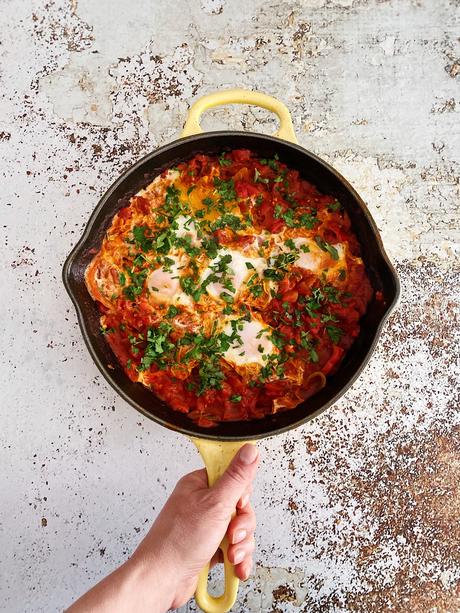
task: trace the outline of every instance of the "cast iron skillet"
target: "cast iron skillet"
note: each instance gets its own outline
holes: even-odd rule
[[[280,433],[300,425],[316,416],[336,401],[351,386],[367,363],[376,345],[382,327],[399,296],[398,278],[384,250],[376,225],[363,201],[353,188],[334,168],[296,143],[289,114],[285,106],[277,100],[259,93],[232,90],[203,97],[192,106],[186,125],[187,131],[195,134],[175,141],[148,154],[123,173],[104,194],[91,216],[83,235],[67,258],[63,270],[63,281],[76,309],[84,340],[92,357],[109,384],[131,405],[146,416],[166,427],[196,438],[232,442],[232,453],[242,444],[237,441],[252,440]],[[266,159],[278,154],[280,160],[300,172],[301,176],[315,185],[322,193],[335,196],[347,210],[362,248],[362,257],[373,287],[383,295],[383,300],[373,299],[361,321],[361,332],[335,374],[327,378],[327,384],[321,391],[295,408],[252,421],[223,422],[209,429],[198,426],[184,415],[171,409],[142,385],[129,380],[100,332],[99,312],[86,287],[84,277],[85,270],[101,244],[105,233],[118,210],[127,205],[131,196],[151,182],[162,171],[199,153],[214,154],[237,148],[248,148]],[[200,133],[199,118],[202,111],[211,106],[238,102],[260,105],[277,113],[281,123],[280,132],[285,138],[235,131],[224,131]],[[206,611],[228,610],[229,606],[217,608],[208,605]]]
[[[191,436],[223,440],[255,439],[279,433],[298,426],[322,412],[342,396],[360,374],[373,352],[383,324],[398,299],[399,285],[396,274],[386,255],[375,224],[363,201],[347,181],[332,167],[307,150],[274,137],[258,134],[239,132],[211,132],[177,140],[148,154],[123,173],[104,195],[91,216],[83,235],[65,262],[63,273],[64,284],[75,306],[84,340],[94,360],[105,378],[124,399],[143,414],[165,426]],[[172,410],[141,384],[131,382],[118,362],[100,331],[100,314],[85,285],[84,275],[86,268],[99,248],[105,233],[118,210],[127,204],[131,196],[149,183],[162,171],[199,153],[213,154],[236,148],[247,148],[265,157],[271,157],[277,152],[281,161],[300,172],[303,178],[313,183],[323,193],[336,196],[346,209],[351,219],[353,228],[362,247],[362,255],[372,286],[383,294],[383,301],[372,300],[362,321],[360,335],[347,353],[337,373],[327,378],[327,384],[321,391],[295,408],[254,421],[224,422],[210,429],[199,427],[183,414]]]

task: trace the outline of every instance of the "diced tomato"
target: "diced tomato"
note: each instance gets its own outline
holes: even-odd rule
[[[235,183],[235,190],[239,198],[247,198],[253,196],[257,196],[261,192],[260,188],[252,184],[247,181],[239,181]]]
[[[123,207],[118,213],[118,217],[121,219],[125,220],[131,218],[132,216],[132,208],[129,206],[125,207]]]
[[[141,196],[135,196],[132,201],[132,204],[133,208],[140,212],[141,214],[145,215],[149,213],[151,209],[151,203],[145,198]]]
[[[239,235],[236,240],[237,240],[237,243],[243,247],[248,245],[253,244],[256,239],[257,238],[253,235]]]
[[[249,161],[251,158],[252,153],[250,150],[246,149],[236,149],[238,150],[233,150],[230,155],[233,160],[240,163]]]
[[[328,221],[324,228],[323,232],[323,236],[326,241],[332,244],[335,244],[343,241],[347,239],[347,234],[340,228],[339,224],[333,221]]]
[[[214,234],[215,237],[220,244],[225,245],[230,243],[234,240],[235,234],[232,229],[231,229],[227,227],[225,228],[220,228],[215,231]]]
[[[333,344],[332,353],[329,359],[326,363],[321,370],[325,376],[326,375],[330,374],[339,363],[345,351],[340,347]]]
[[[290,290],[282,294],[282,301],[285,302],[292,303],[296,303],[298,299],[299,294],[297,290]]]

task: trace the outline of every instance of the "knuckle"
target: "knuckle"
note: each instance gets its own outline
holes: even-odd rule
[[[243,468],[238,464],[236,464],[232,466],[227,470],[227,474],[230,479],[238,484],[244,483],[246,480],[246,474],[244,468]]]

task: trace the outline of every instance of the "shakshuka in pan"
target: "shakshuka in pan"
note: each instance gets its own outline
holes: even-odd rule
[[[324,194],[275,157],[267,160],[243,148],[213,156],[200,154],[163,172],[116,214],[100,248],[86,270],[86,284],[101,313],[101,331],[130,379],[143,384],[175,410],[184,413],[201,426],[212,426],[221,421],[251,420],[294,407],[324,387],[327,376],[335,371],[360,330],[360,322],[373,293],[349,217],[337,198]]]

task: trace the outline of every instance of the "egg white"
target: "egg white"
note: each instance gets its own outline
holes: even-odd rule
[[[228,265],[229,271],[227,275],[235,289],[234,296],[238,294],[243,284],[249,280],[256,272],[260,275],[267,266],[266,259],[259,257],[250,257],[237,250],[223,248],[219,250],[217,257],[209,261],[208,265],[201,275],[201,282],[204,282],[213,272],[212,268],[218,264],[224,256],[229,256],[232,258]],[[222,283],[216,281],[207,285],[207,293],[214,299],[220,299],[221,292],[228,292]],[[247,264],[251,265],[248,268]]]
[[[151,272],[147,279],[147,284],[150,294],[150,300],[158,304],[173,305],[182,305],[190,307],[193,305],[192,298],[183,291],[180,284],[181,269],[187,264],[187,260],[183,256],[171,255],[167,257],[174,261],[167,269],[160,267]]]
[[[243,320],[238,322],[238,326],[236,339],[223,355],[224,359],[229,363],[239,367],[251,364],[255,364],[261,367],[265,365],[268,355],[278,352],[276,348],[270,339],[272,328],[252,316],[250,321]],[[232,322],[236,319],[228,319],[222,331],[227,335],[231,335],[233,331]]]

